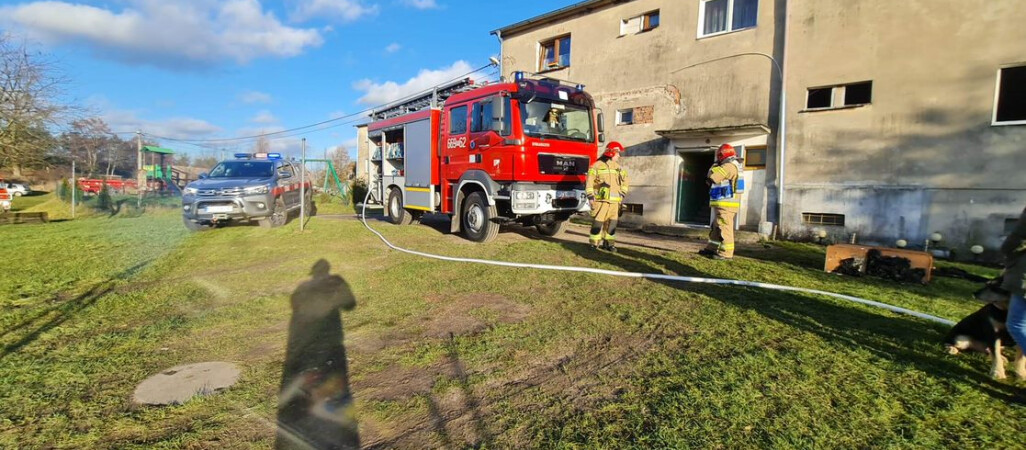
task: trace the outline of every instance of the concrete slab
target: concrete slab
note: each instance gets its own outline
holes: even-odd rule
[[[149,377],[138,385],[133,395],[133,402],[142,405],[165,405],[182,404],[197,395],[202,396],[213,394],[232,386],[238,381],[241,372],[236,365],[226,362],[203,362],[176,366]]]

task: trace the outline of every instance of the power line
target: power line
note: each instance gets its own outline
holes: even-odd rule
[[[238,141],[244,141],[300,131],[334,122],[340,121],[344,119],[351,119],[373,110],[389,104],[398,102],[423,95],[432,91],[437,85],[422,91],[409,95],[398,100],[388,102],[384,104],[373,106],[354,113],[308,125],[279,131],[248,136],[231,138],[209,139],[177,139],[146,133],[142,134],[153,138],[184,143],[200,143],[204,142],[219,143]],[[490,63],[440,84],[445,84],[471,75],[493,66],[494,64]],[[323,128],[316,131],[320,131],[345,124],[346,123]],[[296,136],[293,134],[288,136],[282,136],[274,139]],[[348,122],[354,123],[359,120]]]

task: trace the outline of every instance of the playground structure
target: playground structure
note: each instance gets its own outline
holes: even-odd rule
[[[341,179],[331,160],[327,159],[306,159],[302,161],[307,165],[312,163],[324,165],[324,178],[321,188],[321,192],[331,195],[336,195],[341,198],[344,202],[348,202],[349,191],[349,187],[348,183],[344,183]],[[334,185],[334,190],[332,187],[332,181]]]
[[[183,187],[192,180],[186,172],[173,167],[174,151],[167,148],[152,146],[143,146],[141,150],[142,161],[150,163],[142,166],[145,173],[145,180],[144,189],[149,193],[164,196],[168,195],[181,196]]]

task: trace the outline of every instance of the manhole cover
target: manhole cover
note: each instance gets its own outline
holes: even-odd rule
[[[238,367],[233,364],[225,362],[205,362],[176,366],[165,370],[146,379],[137,386],[133,396],[133,402],[137,404],[150,405],[161,405],[182,404],[197,395],[209,395],[234,385],[238,380],[240,373]]]

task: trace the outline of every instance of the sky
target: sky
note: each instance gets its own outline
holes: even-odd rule
[[[219,156],[221,152],[252,150],[254,138],[218,141],[292,129],[342,117],[347,117],[305,130],[269,136],[273,150],[298,156],[301,138],[307,138],[308,153],[318,154],[341,145],[356,157],[355,122],[367,118],[358,112],[451,79],[487,65],[490,57],[499,55],[499,40],[490,31],[578,2],[574,0],[553,1],[465,0],[78,0],[22,1],[0,0],[0,30],[46,56],[68,80],[64,101],[85,107],[90,115],[103,118],[115,133],[140,131],[163,146],[198,156]],[[487,68],[473,75],[479,79],[495,79],[497,70]]]

